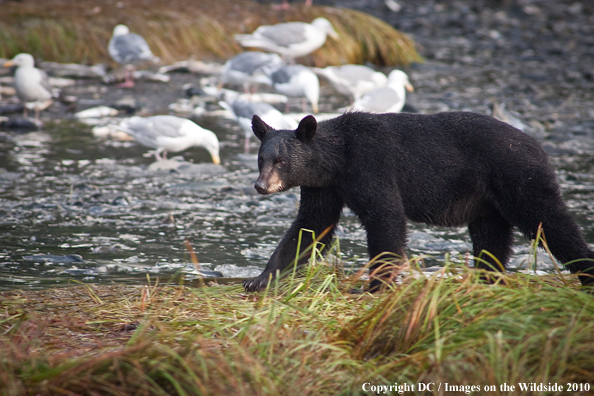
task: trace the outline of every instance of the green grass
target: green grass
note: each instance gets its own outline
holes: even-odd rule
[[[244,50],[233,39],[233,35],[239,33],[249,33],[262,24],[272,24],[287,21],[300,21],[311,22],[315,17],[322,16],[330,20],[340,36],[340,41],[329,39],[323,47],[307,57],[300,59],[302,63],[323,67],[329,65],[370,62],[379,66],[403,66],[422,60],[416,50],[414,41],[405,34],[396,30],[379,19],[357,11],[327,7],[293,7],[288,11],[274,11],[269,5],[239,0],[235,2],[210,0],[191,2],[180,0],[129,0],[121,3],[122,8],[118,8],[115,2],[99,2],[88,0],[31,0],[26,2],[10,2],[3,4],[0,16],[0,58],[10,58],[21,52],[31,53],[36,59],[59,62],[92,64],[112,62],[107,51],[107,46],[115,24],[122,23],[128,25],[132,31],[144,36],[155,54],[165,63],[192,58],[212,60],[223,60]]]
[[[483,284],[477,271],[449,263],[429,278],[418,276],[419,257],[405,263],[397,285],[377,295],[348,293],[361,281],[322,261],[307,267],[303,271],[272,284],[266,292],[247,295],[239,285],[217,285],[213,283],[197,288],[151,283],[141,287],[87,285],[41,291],[14,291],[0,293],[0,388],[5,395],[41,394],[136,395],[296,395],[371,394],[362,391],[362,384],[424,383],[493,386],[498,390],[473,394],[538,394],[518,391],[518,383],[593,383],[594,377],[594,297],[580,290],[575,277],[552,276],[503,275],[495,285]],[[514,392],[499,391],[502,383],[517,386]],[[439,394],[417,390],[411,394]]]

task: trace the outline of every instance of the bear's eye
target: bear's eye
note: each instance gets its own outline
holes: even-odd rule
[[[285,165],[286,161],[285,163],[285,160],[281,159],[276,159],[276,161],[275,161],[278,166],[280,167],[284,165]]]

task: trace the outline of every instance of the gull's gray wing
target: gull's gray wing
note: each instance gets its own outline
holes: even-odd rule
[[[358,81],[363,80],[373,81],[373,76],[376,72],[372,69],[368,67],[360,65],[345,65],[343,66],[334,68],[333,72],[337,76],[349,82],[354,84]]]
[[[304,70],[308,70],[305,66],[301,65],[291,65],[279,68],[271,74],[271,79],[274,84],[283,84],[288,82],[295,76]]]
[[[172,138],[183,136],[180,132],[182,124],[187,120],[173,116],[154,116],[149,118],[137,117],[133,117],[121,123],[120,125],[124,131],[129,133],[139,140],[148,141],[146,140],[155,141],[159,137],[163,136]]]
[[[110,55],[119,63],[126,63],[153,59],[154,57],[145,39],[140,35],[133,33],[113,37],[110,43]]]
[[[300,43],[306,40],[306,30],[309,26],[309,24],[301,22],[290,22],[281,24],[269,26],[262,26],[255,31],[254,33],[259,35],[275,43],[280,46],[286,47],[292,44]]]
[[[231,60],[231,69],[245,73],[250,74],[250,75],[262,67],[274,62],[277,62],[278,56],[272,54],[268,54],[260,52],[253,52],[249,51],[240,54]]]
[[[178,137],[183,135],[182,131],[181,133],[182,125],[187,121],[186,119],[173,116],[154,116],[148,119],[150,120],[148,128],[155,136]]]
[[[253,102],[249,102],[241,100],[237,100],[233,102],[232,107],[233,111],[237,117],[246,118],[251,119],[254,114],[259,115],[265,114],[268,111],[274,107],[269,104],[265,103]]]
[[[49,79],[47,74],[44,70],[38,69],[40,73],[41,77],[40,85],[45,89],[51,94],[51,87],[49,83]]]

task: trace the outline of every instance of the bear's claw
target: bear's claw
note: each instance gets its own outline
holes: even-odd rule
[[[265,274],[263,274],[255,278],[247,279],[243,282],[243,286],[246,291],[249,292],[255,292],[264,290],[267,286],[269,281],[269,277],[267,273],[266,276],[261,276]]]

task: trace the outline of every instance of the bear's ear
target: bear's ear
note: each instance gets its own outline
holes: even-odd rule
[[[266,133],[273,129],[273,128],[266,124],[259,116],[255,115],[253,115],[252,122],[252,129],[256,137],[257,137],[261,142],[264,137]]]
[[[316,132],[317,128],[317,121],[311,114],[301,120],[296,131],[296,136],[298,140],[305,141],[310,141],[314,136]]]

